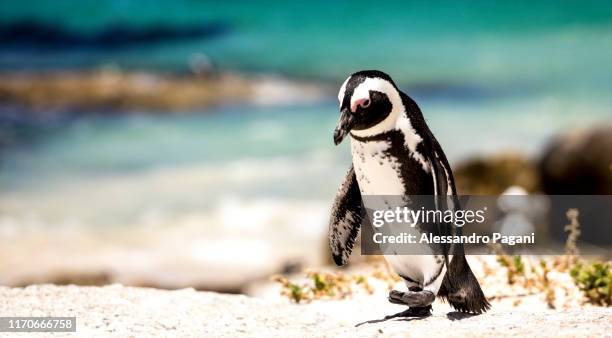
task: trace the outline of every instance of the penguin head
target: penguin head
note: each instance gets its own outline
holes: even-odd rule
[[[344,138],[348,134],[364,137],[376,135],[394,128],[399,113],[403,108],[400,92],[390,76],[383,72],[375,70],[367,70],[357,72],[349,76],[340,89],[338,96],[340,107],[340,118],[333,136],[334,142],[337,146]]]

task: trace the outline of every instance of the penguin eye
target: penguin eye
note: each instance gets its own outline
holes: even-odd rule
[[[366,108],[370,106],[371,101],[368,99],[367,99],[363,101],[360,105],[361,108]]]

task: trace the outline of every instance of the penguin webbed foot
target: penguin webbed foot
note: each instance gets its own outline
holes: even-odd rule
[[[426,307],[431,305],[435,299],[435,296],[431,291],[425,290],[414,291],[417,289],[413,289],[405,292],[394,290],[390,290],[388,299],[390,303],[396,304],[407,305],[412,308],[421,308]]]

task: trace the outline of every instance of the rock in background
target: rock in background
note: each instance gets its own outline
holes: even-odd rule
[[[556,137],[545,150],[538,166],[539,173],[543,192],[548,194],[565,195],[612,195],[612,124],[587,130],[578,131]]]
[[[538,191],[539,187],[538,177],[535,166],[531,160],[525,156],[517,153],[500,153],[502,154],[484,157],[473,158],[460,163],[454,168],[454,173],[458,192],[462,195],[496,195],[501,194],[510,187],[515,186],[521,187],[528,192],[533,192]]]
[[[540,179],[543,192],[550,195],[612,195],[612,125],[605,125],[586,130],[577,131],[556,137],[546,149],[538,165]],[[585,242],[597,245],[609,244],[611,236],[610,229],[612,222],[612,199],[608,196],[581,196],[559,200],[551,207],[555,210],[566,210],[570,208],[575,208],[579,210],[580,214],[579,218],[582,228],[587,230],[582,232],[581,239]],[[557,213],[552,222],[559,225],[551,229],[552,237],[561,239],[567,235],[561,225],[568,223],[562,214]]]

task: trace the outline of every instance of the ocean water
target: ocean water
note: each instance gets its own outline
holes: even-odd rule
[[[141,1],[127,0],[95,1],[40,0],[34,6],[18,1],[3,1],[0,6],[0,69],[66,68],[114,65],[122,67],[180,71],[188,70],[194,62],[205,59],[220,69],[250,72],[266,72],[290,76],[340,81],[353,71],[366,68],[377,68],[388,71],[400,83],[408,85],[442,87],[457,86],[489,91],[509,91],[576,90],[605,92],[612,82],[612,8],[607,1],[517,1],[513,2],[457,1],[436,5],[426,1],[390,1],[382,3],[367,1],[310,1],[306,2],[246,1],[219,2],[211,1],[159,1],[143,5]]]
[[[452,163],[474,156],[510,150],[536,157],[552,134],[612,120],[612,7],[606,1],[559,1],[517,2],[457,1],[434,5],[427,1],[373,3],[368,1],[250,2],[162,1],[144,4],[140,1],[38,1],[33,6],[22,1],[0,1],[0,72],[111,67],[159,72],[187,72],[195,65],[205,63],[221,71],[270,74],[339,87],[348,74],[357,70],[376,68],[388,72],[418,103]],[[75,224],[79,226],[128,227],[153,223],[172,226],[191,214],[208,228],[223,227],[225,215],[248,211],[229,220],[235,225],[255,213],[269,215],[249,220],[262,226],[284,222],[294,224],[293,229],[304,229],[303,223],[288,221],[284,216],[290,209],[311,222],[309,226],[324,228],[327,210],[350,160],[347,144],[335,148],[330,139],[338,114],[333,92],[325,100],[304,104],[269,106],[244,105],[206,109],[194,114],[168,114],[87,112],[56,121],[30,121],[7,124],[8,116],[2,109],[2,136],[29,135],[0,153],[0,223],[8,227],[45,226]]]
[[[302,216],[311,215],[314,205],[319,212],[322,228],[331,201],[351,161],[347,142],[335,147],[331,136],[337,120],[337,105],[333,100],[311,105],[270,107],[225,107],[197,114],[173,115],[157,115],[142,113],[108,116],[92,112],[68,122],[37,129],[35,140],[3,150],[0,174],[0,212],[6,225],[67,224],[118,227],[149,224],[153,216],[159,224],[172,225],[186,214],[197,212],[203,223],[209,222],[215,214],[237,204],[248,210],[272,203],[275,211],[284,214],[287,209],[300,209],[301,204],[310,206]],[[585,102],[545,100],[533,102],[498,101],[457,103],[436,99],[425,99],[420,102],[429,124],[453,164],[470,157],[509,151],[519,152],[535,158],[554,132],[593,125],[608,118],[610,112]]]

